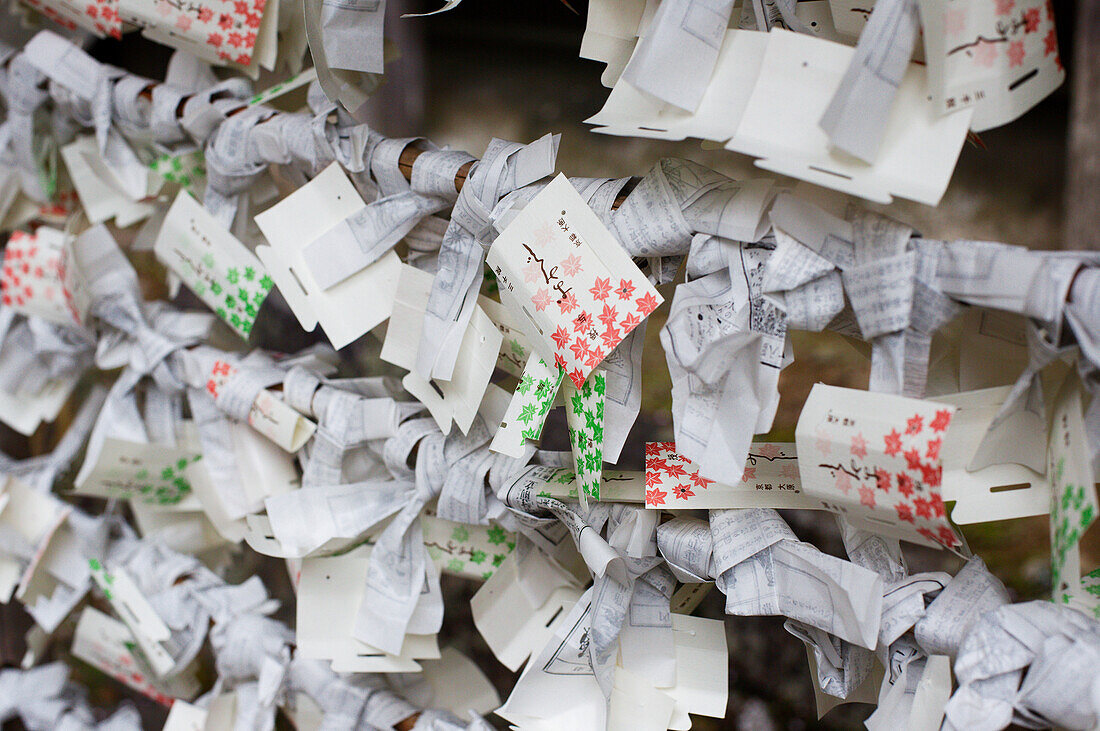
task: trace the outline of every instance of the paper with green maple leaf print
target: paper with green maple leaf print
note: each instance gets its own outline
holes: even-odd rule
[[[422,527],[425,545],[432,560],[442,572],[463,577],[485,580],[491,577],[515,547],[516,535],[496,525],[470,525],[449,521],[427,512],[422,517]]]
[[[525,365],[523,373],[489,449],[514,457],[521,457],[528,439],[535,440],[540,437],[543,425],[563,380],[564,371],[549,364],[538,355],[532,354]]]
[[[1095,579],[1081,579],[1080,550],[1081,538],[1095,520],[1099,509],[1084,425],[1080,384],[1075,374],[1069,375],[1058,396],[1054,410],[1048,450],[1048,473],[1051,484],[1051,500],[1050,521],[1053,601],[1072,605],[1095,616],[1100,615],[1100,599]]]
[[[165,155],[154,160],[150,165],[151,169],[170,183],[178,184],[183,189],[193,193],[204,190],[206,182],[206,175],[205,160],[201,149],[174,155]]]
[[[258,312],[273,285],[273,281],[258,258],[224,228],[185,191],[181,191],[167,214],[154,246],[157,257],[242,338],[247,340]]]
[[[570,380],[564,380],[567,423],[572,453],[576,471],[576,481],[581,490],[581,500],[586,503],[586,496],[599,500],[603,459],[604,425],[606,394],[606,372],[598,369],[591,372],[581,388],[577,388]]]
[[[193,493],[193,481],[206,478],[205,470],[198,463],[203,456],[193,450],[156,443],[137,443],[107,437],[93,467],[76,486],[76,493],[101,497],[126,499],[163,506],[177,505]]]

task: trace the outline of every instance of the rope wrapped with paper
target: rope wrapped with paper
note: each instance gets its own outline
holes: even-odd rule
[[[1097,722],[1100,580],[1082,566],[1081,537],[1097,516],[1096,470],[1100,463],[1100,255],[1041,252],[990,242],[932,240],[845,197],[765,178],[737,181],[688,160],[665,159],[639,179],[556,178],[557,135],[524,144],[493,139],[481,159],[418,139],[387,139],[346,113],[347,82],[320,67],[304,112],[276,112],[241,79],[218,83],[201,64],[181,60],[163,85],[109,67],[45,30],[3,66],[6,106],[4,227],[13,230],[0,273],[0,420],[25,435],[77,409],[55,449],[0,463],[0,597],[18,600],[35,620],[24,670],[0,672],[0,717],[18,714],[29,728],[94,724],[58,665],[36,665],[74,617],[72,654],[170,708],[168,728],[273,728],[279,712],[302,728],[485,728],[488,711],[521,728],[689,728],[690,714],[725,715],[728,655],[723,621],[691,615],[711,587],[718,587],[728,616],[784,616],[786,629],[805,643],[821,713],[840,701],[878,703],[868,728],[1093,727]],[[649,110],[696,136],[733,58],[757,59],[756,89],[803,52],[821,62],[803,2],[745,3],[752,30],[727,30],[734,4],[664,1],[650,20],[599,118],[617,135]],[[947,181],[889,177],[922,134],[955,134],[947,177],[968,127],[1008,121],[984,103],[898,136],[874,114],[851,128],[852,104],[868,94],[903,102],[930,82],[909,65],[918,3],[882,0],[853,52],[833,53],[838,87],[821,119],[827,138],[865,167],[837,189],[875,200],[886,190],[934,201]],[[962,525],[1050,514],[1053,602],[1016,603],[966,543]],[[870,356],[869,390],[814,385],[790,442],[771,439],[781,370],[794,361],[790,331],[837,332]],[[510,671],[527,664],[505,703],[473,662],[437,641],[446,616],[441,574],[484,581],[471,601],[474,626]],[[629,439],[640,410],[645,323],[672,294],[659,336],[671,376],[674,442],[649,440],[632,471]],[[287,563],[295,595],[295,630],[273,617],[278,607],[259,577],[227,583],[241,545]],[[656,76],[681,28],[715,76],[699,86],[668,87]],[[827,554],[797,536],[778,509],[832,512],[848,558]],[[299,350],[251,347],[266,311],[330,341]],[[59,145],[76,197],[58,213],[23,204],[53,197],[40,150]],[[150,251],[165,268],[169,291],[190,290],[192,307],[146,297],[134,263]],[[966,560],[959,572],[909,571],[901,541],[955,553]],[[629,44],[590,20],[612,11],[592,2],[589,28],[618,59]],[[752,151],[752,98],[729,149]],[[127,251],[105,223],[119,229],[144,221]],[[366,370],[341,355],[377,344]],[[762,167],[793,175],[778,146]],[[102,727],[136,728],[134,715],[122,710]],[[920,2],[927,48],[934,3]],[[209,648],[216,680],[197,673]],[[770,131],[797,145],[798,129]],[[820,183],[834,170],[796,175]],[[664,103],[696,113],[665,115]]]

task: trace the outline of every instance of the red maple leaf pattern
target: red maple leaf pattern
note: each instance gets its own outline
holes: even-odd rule
[[[664,505],[667,492],[655,488],[646,490],[646,504],[654,506]]]
[[[606,300],[611,291],[611,287],[609,278],[602,278],[596,277],[594,286],[588,290],[596,300],[602,301]]]
[[[884,437],[885,443],[885,454],[889,456],[897,455],[901,450],[902,446],[901,439],[901,435],[894,429]]]
[[[645,317],[652,313],[657,307],[659,303],[655,296],[650,292],[648,292],[642,297],[635,300],[638,311],[641,316]]]

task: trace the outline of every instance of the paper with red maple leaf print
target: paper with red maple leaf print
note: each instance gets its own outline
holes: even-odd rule
[[[975,108],[970,128],[979,131],[1003,125],[1020,116],[1060,86],[1065,76],[1058,49],[1053,7],[1049,0],[920,0],[930,89],[941,112],[946,113],[969,107]]]
[[[68,29],[82,28],[102,38],[109,36],[116,39],[122,39],[122,21],[119,14],[119,0],[22,0],[26,5],[40,12],[48,18]]]
[[[81,325],[86,321],[89,301],[82,279],[72,264],[71,250],[66,247],[66,235],[55,229],[41,227],[34,233],[17,231],[12,234],[5,249],[2,272],[0,270],[0,295],[4,304],[23,314],[40,317],[64,325]]]
[[[943,546],[961,550],[962,540],[948,519],[942,496],[943,465],[941,455],[944,439],[956,408],[947,404],[818,384],[813,388],[797,423],[796,440],[803,491],[818,501],[819,506],[842,515],[857,528],[933,547]]]
[[[497,238],[486,258],[497,277],[501,300],[523,323],[534,346],[547,361],[561,367],[579,389],[595,367],[664,300],[565,177],[560,175],[536,195]]]
[[[155,40],[184,50],[212,63],[221,64],[232,63],[248,67],[252,62],[266,6],[266,0],[120,0],[119,10],[123,19],[144,27],[143,34]]]
[[[645,463],[646,507],[665,509],[785,508],[819,509],[820,501],[802,492],[795,447],[792,443],[755,442],[751,444],[741,478],[725,484],[702,478],[698,469],[689,459],[676,452],[674,442],[651,442],[646,444]]]

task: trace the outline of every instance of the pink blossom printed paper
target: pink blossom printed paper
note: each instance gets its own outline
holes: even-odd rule
[[[958,548],[963,543],[948,519],[942,493],[943,470],[940,453],[956,407],[941,403],[824,385],[816,383],[802,411],[795,434],[803,489],[826,509],[841,514],[858,527],[924,545]]]
[[[664,300],[564,176],[559,175],[518,214],[494,242],[486,260],[497,276],[502,301],[528,328],[527,334],[548,361],[552,359],[579,389],[590,372]]]
[[[1005,124],[1017,118],[1048,95],[1063,82],[1065,74],[1059,54],[1052,2],[1046,0],[920,0],[931,91],[942,112],[946,113],[974,106],[971,128],[980,131]]]
[[[645,463],[645,504],[647,508],[676,509],[713,509],[758,507],[820,509],[819,502],[802,491],[795,446],[791,443],[771,442],[752,442],[740,479],[729,480],[728,485],[701,477],[697,466],[676,451],[674,442],[652,442],[646,444]]]
[[[265,0],[122,0],[121,13],[126,20],[144,26],[148,35],[156,40],[174,45],[213,62],[232,63],[247,66],[251,64],[265,7]]]

